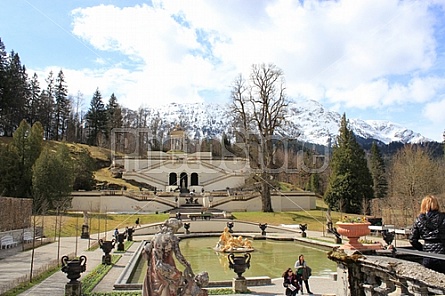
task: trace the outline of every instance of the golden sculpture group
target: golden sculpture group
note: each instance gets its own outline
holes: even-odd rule
[[[214,249],[219,252],[249,252],[254,251],[254,248],[252,247],[252,243],[249,239],[245,239],[241,236],[236,237],[231,234],[228,227],[225,227],[223,232],[219,238],[219,240]]]

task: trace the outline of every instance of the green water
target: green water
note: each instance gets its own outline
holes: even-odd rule
[[[250,268],[242,275],[246,277],[263,276],[274,278],[281,277],[282,273],[289,267],[294,267],[294,264],[300,254],[304,254],[306,262],[312,269],[312,275],[326,275],[332,272],[336,271],[336,264],[327,258],[327,251],[293,242],[266,240],[255,240],[251,243],[255,249],[251,254]],[[181,252],[189,263],[190,263],[195,274],[205,270],[209,273],[210,281],[230,280],[237,275],[230,269],[226,253],[215,252],[213,249],[218,239],[217,237],[207,237],[205,238],[194,238],[181,240],[180,245]],[[146,261],[142,259],[135,272],[130,283],[142,283],[147,269]],[[184,270],[181,264],[177,262],[177,267],[181,270]]]

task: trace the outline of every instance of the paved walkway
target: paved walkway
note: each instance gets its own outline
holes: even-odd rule
[[[63,255],[74,254],[78,256],[83,255],[87,256],[87,271],[82,274],[83,277],[90,271],[100,264],[103,253],[99,248],[93,251],[87,251],[88,248],[92,241],[70,237],[68,238],[61,238],[59,245],[57,242],[41,246],[35,249],[34,260],[34,271],[43,269],[50,264],[55,264]],[[0,260],[0,295],[18,283],[25,281],[29,277],[31,262],[31,250],[19,252],[7,258]],[[46,296],[51,295],[64,295],[64,287],[68,280],[65,274],[60,271],[55,273],[42,282],[20,295]],[[136,242],[122,257],[112,269],[98,285],[94,291],[113,291],[113,285],[123,269],[133,255],[138,244]],[[312,276],[310,280],[311,290],[317,295],[335,295],[336,283],[332,278]],[[250,295],[284,295],[284,290],[281,278],[273,279],[273,284],[265,286],[250,286],[248,287],[253,293]],[[191,230],[198,232],[203,232],[217,229],[221,229],[220,224],[226,222],[216,221],[194,221]],[[253,225],[256,227],[256,231],[259,232],[257,224],[246,224],[239,222],[235,222],[237,232],[251,232]],[[284,228],[282,232],[268,232],[268,236],[279,236],[302,237],[295,231],[290,231]],[[323,234],[319,232],[307,231],[307,239],[320,238]],[[101,236],[105,236],[109,239],[113,236],[111,231]],[[406,241],[397,240],[397,244],[406,244]],[[92,239],[97,239],[97,235],[92,235]],[[381,239],[376,236],[376,240]]]

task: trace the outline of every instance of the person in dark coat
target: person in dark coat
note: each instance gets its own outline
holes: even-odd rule
[[[305,255],[301,254],[296,262],[294,266],[296,270],[295,274],[296,274],[297,279],[300,286],[301,292],[303,295],[303,281],[305,285],[307,293],[311,295],[313,294],[310,289],[309,285],[310,269],[305,260],[304,261],[304,256]]]
[[[295,274],[292,269],[293,268],[289,268],[282,274],[283,280],[283,286],[286,288],[285,293],[286,296],[296,296],[300,288],[297,278]]]
[[[432,253],[441,254],[445,254],[445,213],[440,212],[440,209],[438,200],[434,195],[429,195],[424,197],[421,203],[420,212],[414,223],[409,240],[412,246],[417,250]],[[445,262],[439,259],[424,257],[422,264],[426,267],[445,274]],[[424,240],[424,244],[419,243],[419,239]]]

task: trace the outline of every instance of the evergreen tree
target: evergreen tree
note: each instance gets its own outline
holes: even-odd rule
[[[55,104],[54,109],[54,140],[61,140],[64,138],[66,130],[66,126],[69,115],[71,108],[71,104],[68,98],[68,92],[66,83],[64,75],[62,70],[60,70],[56,79],[54,89]]]
[[[39,102],[37,105],[37,118],[40,123],[41,123],[44,130],[44,136],[47,140],[51,139],[52,122],[53,110],[54,104],[51,96],[49,94],[48,96],[48,91],[42,91],[42,92],[39,97]]]
[[[31,128],[29,124],[23,119],[21,123],[13,135],[13,140],[11,144],[14,148],[16,152],[18,160],[16,164],[19,175],[15,182],[18,184],[16,192],[12,193],[13,196],[22,197],[31,197],[32,175],[32,167],[39,156],[43,145],[43,130],[39,122],[37,123]]]
[[[121,109],[120,105],[118,104],[116,96],[113,93],[110,98],[106,108],[107,112],[107,128],[108,132],[107,134],[109,135],[112,129],[115,128],[121,128],[123,124],[122,110]]]
[[[309,190],[315,193],[320,194],[321,194],[321,186],[320,181],[321,183],[320,176],[318,173],[312,173],[310,176],[309,182],[308,189]]]
[[[95,164],[93,159],[90,153],[87,149],[83,149],[79,153],[75,163],[75,170],[76,174],[73,186],[73,190],[86,190],[88,191],[93,189],[95,184],[94,173],[95,168]]]
[[[364,207],[367,213],[366,205],[369,205],[368,201],[373,198],[372,179],[371,174],[368,169],[364,151],[357,142],[353,133],[349,128],[345,113],[342,118],[336,145],[334,145],[331,163],[331,173],[329,179],[329,183],[324,198],[326,202],[331,210],[338,210],[349,213],[361,213]]]
[[[55,102],[54,101],[54,92],[55,86],[54,75],[51,70],[49,74],[45,80],[47,84],[46,91],[42,95],[42,107],[47,108],[42,110],[42,114],[45,118],[41,120],[42,124],[45,128],[45,137],[48,141],[55,138],[53,133],[54,109]]]
[[[0,177],[0,196],[8,196],[15,197],[18,190],[19,184],[17,181],[20,177],[19,165],[18,161],[19,157],[15,148],[11,145],[0,145]]]
[[[20,123],[25,117],[25,107],[28,96],[28,85],[26,69],[21,63],[19,55],[13,51],[12,51],[9,56],[6,63],[3,81],[2,94],[0,121],[0,127],[6,136],[11,136]]]
[[[73,188],[74,175],[72,161],[70,157],[68,149],[66,145],[60,145],[55,154],[47,148],[43,149],[33,168],[33,178],[32,178],[34,202],[35,202],[34,208],[39,209],[62,209],[70,206],[72,188]]]
[[[375,142],[373,142],[370,152],[369,161],[369,166],[373,181],[373,189],[375,198],[381,198],[386,197],[388,189],[388,182],[387,182],[385,166],[380,150]]]
[[[41,90],[40,85],[38,80],[38,76],[35,72],[30,82],[30,96],[27,103],[28,103],[26,107],[27,118],[26,118],[28,123],[32,126],[35,122],[39,121],[38,116],[38,110],[40,102],[40,96]]]
[[[87,141],[89,145],[93,145],[98,146],[102,138],[105,133],[107,125],[107,116],[105,107],[102,101],[102,96],[98,88],[97,88],[90,103],[90,107],[86,115],[88,131],[88,139]]]
[[[0,132],[2,129],[1,122],[3,122],[2,118],[5,111],[4,102],[4,97],[3,97],[6,80],[6,74],[7,54],[4,45],[0,37]]]

